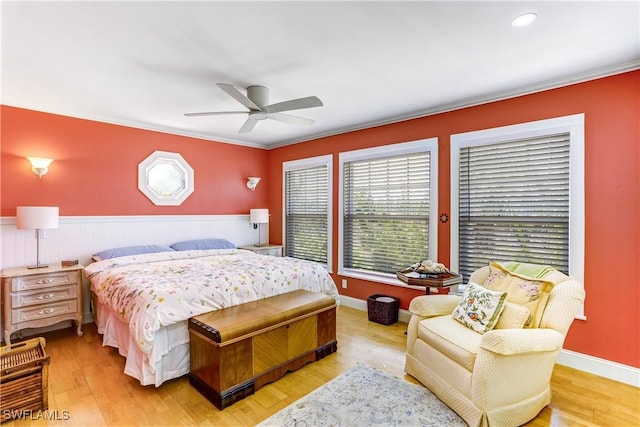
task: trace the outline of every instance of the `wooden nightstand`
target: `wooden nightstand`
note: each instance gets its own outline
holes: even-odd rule
[[[72,320],[76,322],[77,336],[82,336],[82,273],[84,266],[78,265],[63,268],[59,264],[40,269],[12,268],[2,270],[2,305],[3,333],[5,344],[9,346],[12,333],[26,328],[35,328],[49,326],[64,320]]]
[[[253,245],[239,246],[238,249],[242,249],[252,251],[259,254],[280,257],[284,256],[282,252],[284,246],[280,245],[269,244],[262,246]]]

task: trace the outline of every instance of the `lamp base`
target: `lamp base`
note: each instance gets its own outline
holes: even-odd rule
[[[25,267],[28,269],[33,269],[46,268],[50,266],[42,264],[36,264],[38,265],[33,265]]]

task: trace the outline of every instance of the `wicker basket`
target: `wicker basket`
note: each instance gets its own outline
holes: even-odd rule
[[[48,410],[48,371],[49,357],[45,352],[45,339],[40,337],[0,348],[0,407],[2,411],[1,423],[20,416],[25,411]]]
[[[367,302],[368,320],[374,322],[389,325],[398,322],[399,304],[399,298],[380,294],[375,294],[368,297]]]

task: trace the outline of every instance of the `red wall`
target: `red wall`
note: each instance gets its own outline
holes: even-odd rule
[[[10,107],[0,106],[1,127],[0,216],[15,216],[15,206],[34,204],[59,206],[61,216],[127,215],[247,214],[251,208],[266,207],[268,182],[266,163],[268,154],[265,150],[186,137],[67,117]],[[179,206],[156,206],[137,189],[137,165],[155,150],[180,153],[194,170],[195,191]],[[39,180],[32,172],[26,156],[54,158],[48,174]],[[260,176],[264,179],[253,193],[245,187],[248,176]]]
[[[439,213],[450,213],[449,138],[453,134],[533,121],[585,112],[585,164],[586,211],[585,286],[587,297],[585,305],[587,321],[575,321],[564,345],[567,349],[640,368],[640,287],[639,270],[640,210],[639,206],[640,184],[639,164],[640,158],[640,70],[619,75],[534,94],[374,128],[352,132],[279,148],[269,152],[269,198],[272,217],[277,218],[282,216],[282,162],[326,154],[334,154],[334,224],[333,247],[337,249],[338,201],[338,153],[351,150],[433,137],[439,137]],[[400,297],[402,309],[420,292],[397,287],[348,278],[348,289],[339,288],[342,294],[361,299],[375,293],[386,293]],[[448,265],[450,257],[450,223],[438,223],[438,260]],[[279,221],[271,221],[270,226],[271,242],[281,242],[282,230]],[[334,250],[333,264],[337,269],[337,250]],[[342,277],[334,275],[335,282],[340,284]]]
[[[565,345],[567,349],[640,368],[640,294],[639,290],[640,190],[640,70],[540,93],[279,148],[269,151],[154,132],[1,106],[0,216],[14,216],[16,205],[49,204],[60,206],[61,215],[241,214],[252,208],[267,206],[271,209],[270,235],[272,243],[281,242],[282,162],[325,154],[334,154],[334,184],[338,184],[338,152],[432,137],[439,137],[439,213],[449,213],[449,136],[453,134],[585,112],[586,150],[586,211],[585,286],[587,294],[585,309],[588,320],[574,322]],[[155,150],[179,152],[195,170],[195,191],[180,207],[154,206],[137,188],[137,164]],[[361,299],[375,293],[387,293],[401,297],[401,307],[406,308],[416,291],[348,278],[348,289],[339,288],[343,294]],[[40,181],[31,171],[26,156],[54,157],[49,173]],[[449,224],[438,223],[438,261],[449,263]],[[336,186],[334,193],[334,224],[333,247],[337,249],[338,195]],[[263,178],[255,193],[245,189],[246,177],[255,175]],[[335,249],[333,263],[337,267],[337,253]],[[342,278],[334,275],[337,284]]]

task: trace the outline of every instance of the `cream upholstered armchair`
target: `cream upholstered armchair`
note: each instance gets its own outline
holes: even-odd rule
[[[406,373],[417,379],[455,411],[471,426],[519,426],[534,418],[551,399],[550,382],[552,371],[568,330],[584,301],[585,295],[582,285],[561,272],[531,264],[509,263],[491,263],[472,274],[464,296],[448,295],[427,295],[414,298],[408,307],[412,314],[407,333]]]

